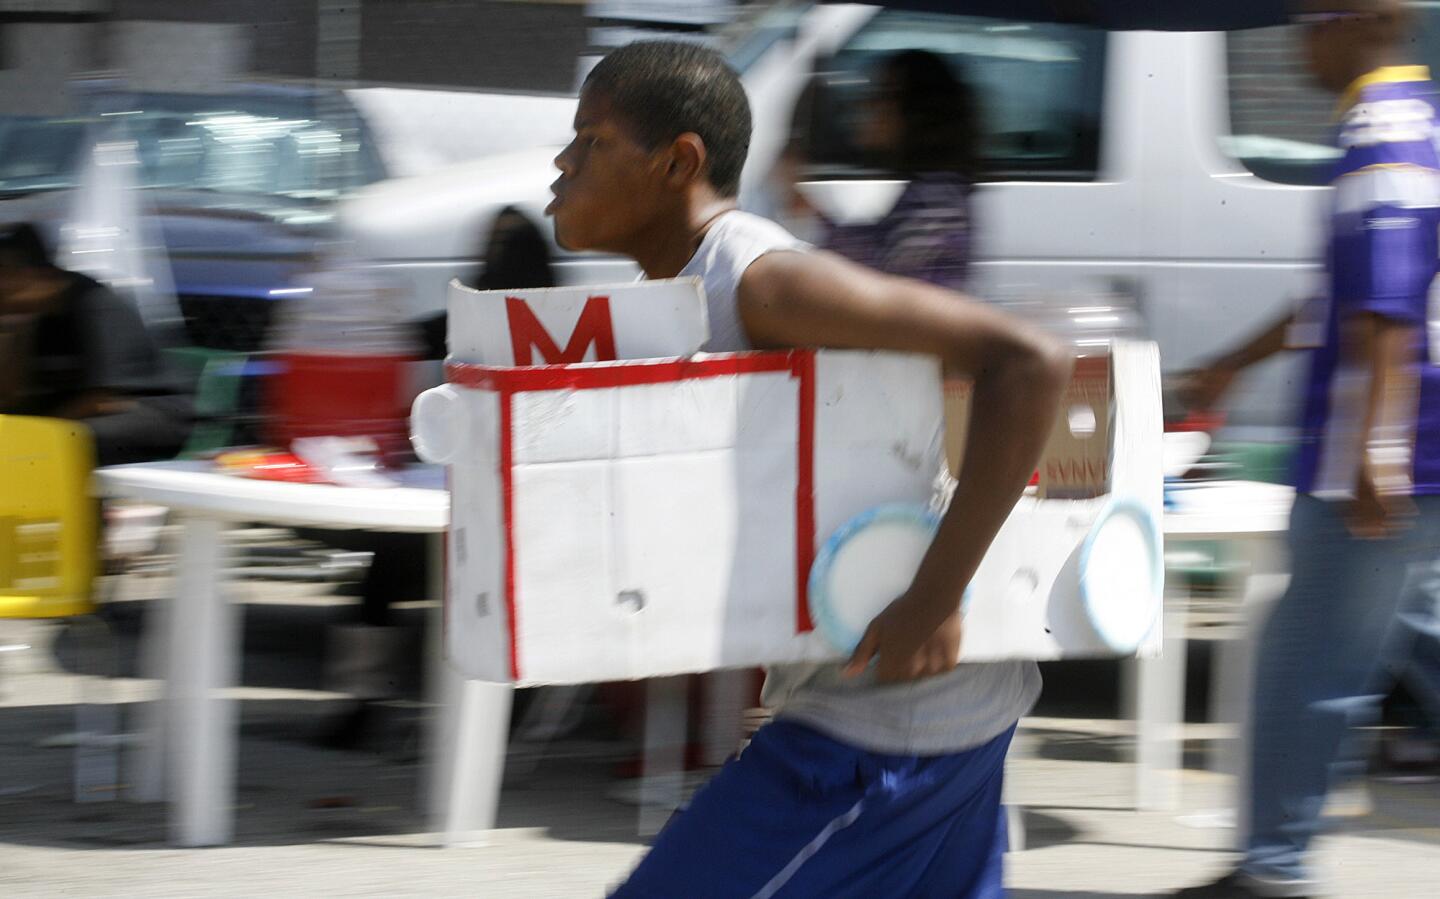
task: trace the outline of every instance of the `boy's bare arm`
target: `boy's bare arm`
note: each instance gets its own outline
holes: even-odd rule
[[[826,253],[773,253],[758,259],[742,277],[738,302],[747,333],[759,346],[859,348],[916,352],[940,356],[950,370],[974,381],[968,444],[952,504],[909,590],[872,624],[850,666],[858,672],[877,654],[880,681],[908,680],[946,671],[955,666],[959,640],[958,610],[963,593],[993,539],[1026,486],[1054,422],[1071,368],[1070,356],[1058,342],[996,310],[952,292],[915,281],[883,275]]]
[[[1186,404],[1198,410],[1210,410],[1229,389],[1234,379],[1244,370],[1289,348],[1289,335],[1296,322],[1295,315],[1286,315],[1240,346],[1211,362],[1205,367],[1190,373],[1181,388]]]

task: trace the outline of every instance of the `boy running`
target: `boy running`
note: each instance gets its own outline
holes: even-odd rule
[[[593,69],[582,88],[572,142],[558,157],[552,214],[559,243],[569,249],[614,252],[635,258],[647,278],[700,277],[709,308],[711,352],[798,347],[866,348],[931,354],[974,383],[969,444],[953,501],[910,588],[874,620],[846,664],[789,666],[770,670],[764,699],[778,714],[663,832],[616,896],[697,899],[708,897],[987,897],[1003,895],[1000,860],[1006,844],[999,800],[1004,757],[1015,726],[1041,690],[1038,668],[1030,661],[957,666],[963,591],[1034,470],[1069,376],[1070,358],[1057,343],[988,307],[948,290],[875,272],[806,246],[773,223],[737,210],[736,196],[752,130],[748,101],[738,77],[716,53],[690,44],[650,41],[615,50]]]

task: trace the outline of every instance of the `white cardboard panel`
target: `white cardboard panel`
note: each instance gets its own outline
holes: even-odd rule
[[[971,600],[967,608],[961,657],[968,661],[993,661],[1017,656],[1044,660],[1072,656],[1112,655],[1080,616],[1068,614],[1079,607],[1074,567],[1080,546],[1099,512],[1108,504],[1108,498],[1092,500],[1040,500],[1024,498],[995,539],[971,587]]]
[[[579,672],[601,670],[627,658],[634,617],[617,606],[613,556],[612,463],[608,460],[517,467],[513,470],[516,610],[519,664],[523,677],[564,680]]]
[[[823,545],[830,534],[856,515],[880,504],[899,502],[928,503],[935,494],[943,462],[943,420],[940,366],[936,360],[899,353],[827,352],[816,354],[815,467],[815,512],[817,545]]]
[[[640,385],[616,391],[618,434],[617,456],[626,458],[725,450],[736,446],[738,426],[737,380],[733,377],[713,377],[672,384]]]
[[[934,358],[906,354],[859,351],[828,351],[816,354],[816,443],[818,449],[838,445],[854,447],[870,444],[887,448],[933,475],[940,470],[932,466],[932,455],[942,452],[943,409],[941,389],[930,390],[930,384],[940,384],[940,363]]]
[[[792,375],[783,373],[759,373],[736,379],[737,417],[737,442],[748,447],[781,447],[795,453],[797,444],[799,399],[797,385]]]
[[[473,677],[499,682],[511,679],[509,628],[505,582],[505,540],[498,447],[498,401],[493,393],[460,390],[463,406],[461,443],[470,447],[464,463],[448,469],[452,496],[466,496],[467,501],[452,504],[447,552],[446,653],[451,662]]]
[[[514,433],[513,460],[517,465],[609,459],[615,455],[618,438],[618,418],[616,408],[616,390],[550,390],[515,394],[512,400],[514,417],[527,425]]]
[[[548,683],[641,677],[735,666],[836,658],[836,652],[817,634],[797,634],[796,496],[799,381],[790,372],[741,374],[681,384],[515,394],[512,437],[530,460],[513,468],[520,683]],[[1122,344],[1115,347],[1116,423],[1113,495],[1087,500],[1021,500],[977,572],[967,608],[962,661],[1114,655],[1090,623],[1079,599],[1078,560],[1081,545],[1100,514],[1118,497],[1138,502],[1160,518],[1158,366],[1153,344]],[[855,352],[816,354],[815,503],[817,549],[843,521],[878,504],[928,501],[942,463],[939,368],[928,360]],[[451,572],[451,649],[468,673],[493,678],[495,646],[508,638],[502,616],[478,617],[464,595],[481,584],[470,573]],[[467,480],[476,469],[494,469],[498,451],[484,450],[456,469],[455,514],[472,529],[496,528],[485,551],[467,550],[472,566],[481,557],[504,564],[495,510],[483,524],[471,506],[499,503],[498,479]],[[462,392],[491,398],[466,409],[491,423],[474,428],[477,444],[498,440],[498,406],[484,389]],[[1158,651],[1159,618],[1136,655]],[[556,426],[558,409],[586,423],[583,427]]]
[[[615,359],[630,360],[687,356],[698,351],[709,337],[704,295],[697,279],[638,282],[624,285],[495,291],[476,291],[453,281],[450,286],[449,319],[449,354],[454,361],[501,366],[517,366],[506,298],[521,299],[556,349],[563,351],[570,345],[586,307],[596,297],[606,298],[610,319],[603,324],[615,341]],[[598,361],[595,344],[582,341],[584,355],[569,362]],[[539,352],[532,352],[530,364],[545,363]]]
[[[685,672],[696,662],[718,668],[737,525],[737,507],[743,503],[736,490],[733,450],[621,460],[615,464],[615,570],[619,589],[632,592],[644,606],[635,616],[641,656],[637,663],[654,671]],[[689,634],[689,639],[675,640],[677,634]]]

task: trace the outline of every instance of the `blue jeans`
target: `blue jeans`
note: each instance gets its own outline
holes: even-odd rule
[[[1433,559],[1440,530],[1440,497],[1418,498],[1419,515],[1412,528],[1387,541],[1353,539],[1343,522],[1343,505],[1300,495],[1292,513],[1289,537],[1293,572],[1289,589],[1276,605],[1259,642],[1254,687],[1250,832],[1241,869],[1257,878],[1285,881],[1307,880],[1306,853],[1321,824],[1321,812],[1348,727],[1374,713],[1380,697],[1374,692],[1385,666],[1385,652],[1400,609],[1411,564]]]

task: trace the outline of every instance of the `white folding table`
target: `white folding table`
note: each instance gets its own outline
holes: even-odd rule
[[[159,622],[152,624],[150,668],[165,684],[162,700],[151,704],[140,750],[130,772],[135,797],[145,800],[171,799],[171,841],[183,846],[221,845],[233,836],[237,731],[236,708],[226,689],[236,682],[239,641],[235,611],[224,592],[227,529],[236,523],[255,522],[323,528],[425,533],[431,535],[431,596],[439,600],[442,586],[443,534],[449,523],[449,498],[440,467],[417,466],[400,474],[402,487],[361,488],[262,481],[216,473],[203,462],[167,462],[100,469],[95,474],[97,492],[104,497],[129,499],[168,507],[180,518],[180,551],[173,599],[158,604]],[[493,825],[503,767],[512,689],[508,686],[464,680],[441,660],[438,608],[431,616],[428,691],[440,706],[428,733],[426,800],[435,830],[445,845],[479,842]]]
[[[1213,541],[1236,547],[1247,569],[1241,596],[1241,636],[1222,643],[1214,663],[1210,710],[1211,721],[1239,725],[1239,732],[1216,757],[1218,770],[1242,776],[1243,726],[1248,717],[1251,672],[1261,608],[1280,595],[1289,579],[1285,540],[1295,491],[1289,487],[1255,482],[1229,481],[1183,486],[1173,491],[1174,508],[1166,510],[1163,528],[1167,543]],[[1127,666],[1134,683],[1137,728],[1136,779],[1137,808],[1168,811],[1178,807],[1183,754],[1182,732],[1185,694],[1187,604],[1189,597],[1167,590],[1163,624],[1165,640],[1160,658],[1141,660]]]
[[[166,462],[101,469],[95,473],[98,494],[166,506],[181,518],[181,547],[174,599],[161,604],[151,643],[158,656],[151,665],[165,683],[162,701],[153,704],[131,780],[138,799],[172,799],[171,840],[182,846],[221,845],[232,839],[237,728],[236,710],[225,690],[236,682],[239,640],[234,610],[224,595],[225,531],[233,524],[255,522],[322,528],[431,533],[431,596],[440,600],[444,533],[449,521],[449,499],[440,467],[418,466],[403,475],[405,485],[392,488],[360,488],[261,481],[219,474],[201,462]],[[480,843],[494,822],[505,756],[507,727],[512,691],[509,686],[462,679],[442,658],[438,610],[431,618],[429,690],[440,706],[428,736],[426,802],[442,844]],[[1245,605],[1278,595],[1286,565],[1283,542],[1294,493],[1288,487],[1228,481],[1182,491],[1179,507],[1164,516],[1167,540],[1216,540],[1239,546],[1250,564]],[[1185,671],[1184,604],[1166,601],[1163,657],[1130,665],[1137,703],[1137,806],[1144,808],[1174,808],[1178,800]],[[1212,713],[1221,721],[1244,721],[1254,637],[1253,628],[1241,639],[1227,643],[1219,660]]]

